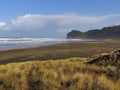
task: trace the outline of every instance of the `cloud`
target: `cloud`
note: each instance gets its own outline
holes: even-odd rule
[[[18,19],[12,20],[12,26],[18,28],[22,27],[23,28],[25,29],[30,28],[37,28],[41,29],[46,27],[50,28],[48,27],[52,28],[50,27],[55,28],[53,27],[57,28],[55,27],[61,28],[59,27],[63,28],[61,27],[67,27],[73,25],[71,26],[75,25],[88,24],[89,24],[102,22],[106,20],[108,18],[105,16],[97,16],[99,17],[93,16],[83,16],[74,14],[70,14],[69,16],[69,14],[55,15],[45,15],[29,14],[22,16],[16,18]]]
[[[115,22],[119,22],[120,19],[117,18],[120,17],[120,14],[111,15],[95,16],[90,16],[80,15],[72,13],[67,13],[65,14],[48,15],[34,14],[28,14],[21,16],[20,16],[13,20],[11,20],[10,25],[6,27],[8,29],[12,32],[9,32],[17,36],[20,35],[27,36],[27,34],[29,38],[30,36],[35,37],[33,36],[41,37],[58,37],[65,36],[67,32],[73,30],[73,29],[77,29],[83,31],[84,31],[96,28],[101,28],[105,26],[109,26],[115,24],[117,23]],[[4,22],[0,22],[0,27],[2,27],[6,26],[6,23]]]
[[[6,22],[0,22],[0,27],[5,27],[6,26]]]

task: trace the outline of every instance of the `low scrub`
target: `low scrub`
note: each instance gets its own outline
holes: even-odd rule
[[[104,66],[88,65],[82,64],[88,60],[85,58],[71,58],[69,59],[58,60],[38,61],[33,61],[18,63],[13,63],[5,65],[1,65],[0,68],[0,90],[120,90],[120,74],[117,70],[115,66]]]

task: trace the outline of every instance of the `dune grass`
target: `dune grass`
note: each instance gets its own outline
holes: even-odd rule
[[[116,70],[116,67],[111,66],[105,67],[106,66],[87,65],[83,64],[83,62],[87,61],[87,58],[71,58],[67,59],[56,60],[40,61],[33,61],[17,63],[13,63],[4,65],[0,65],[0,90],[120,90],[120,72],[119,74]]]
[[[52,59],[54,60],[59,59],[63,59],[73,57],[89,57],[93,55],[105,52],[109,52],[118,48],[120,48],[120,44],[119,39],[118,41],[117,39],[118,43],[115,43],[111,41],[108,42],[106,41],[87,42],[72,42],[60,44],[51,45],[47,46],[36,47],[30,48],[16,49],[0,51],[0,64],[6,64],[12,62],[21,62],[31,60],[31,61],[34,60],[47,60]]]

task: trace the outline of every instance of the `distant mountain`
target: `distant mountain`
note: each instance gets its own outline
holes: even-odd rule
[[[82,32],[78,30],[72,30],[72,31],[68,33],[66,38],[71,39],[113,39],[120,38],[120,25],[116,26],[108,27],[101,28],[103,29],[98,29],[90,30],[86,32]]]

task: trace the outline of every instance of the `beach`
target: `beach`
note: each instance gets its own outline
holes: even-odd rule
[[[61,59],[73,57],[89,57],[93,55],[105,52],[109,52],[111,51],[119,48],[120,44],[119,40],[106,40],[104,41],[95,41],[89,42],[91,41],[77,42],[79,41],[75,42],[71,42],[67,43],[66,42],[46,45],[44,46],[37,46],[22,48],[18,48],[2,50],[0,52],[0,64],[6,64],[12,62],[19,62],[35,60],[50,60]]]

